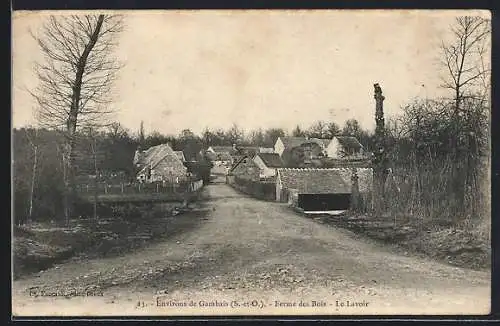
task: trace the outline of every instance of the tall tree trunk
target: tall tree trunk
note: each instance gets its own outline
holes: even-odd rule
[[[104,19],[104,15],[99,15],[97,23],[88,43],[85,48],[77,63],[75,78],[73,82],[73,86],[72,99],[66,126],[67,127],[66,162],[66,170],[64,183],[65,185],[65,197],[64,201],[65,207],[65,218],[68,226],[70,218],[73,213],[73,200],[75,197],[74,170],[74,152],[76,132],[78,117],[80,110],[80,105],[81,95],[83,76],[89,55],[97,42]]]
[[[69,222],[73,213],[73,201],[75,193],[74,173],[73,168],[74,166],[73,161],[74,141],[72,136],[67,142],[65,148],[64,159],[64,169],[63,173],[64,183],[64,212],[66,225],[69,226]]]
[[[382,90],[377,82],[374,86],[374,96],[376,103],[375,119],[376,123],[375,135],[376,141],[376,149],[374,155],[374,182],[373,193],[375,213],[377,217],[381,216],[383,210],[385,198],[384,193],[384,188],[387,168],[385,148],[385,125],[383,109],[383,102],[385,98],[382,94]]]

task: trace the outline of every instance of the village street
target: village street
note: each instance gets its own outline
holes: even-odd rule
[[[208,213],[203,216],[179,215],[173,226],[180,230],[160,243],[155,243],[123,256],[102,259],[72,260],[35,275],[13,282],[13,314],[18,315],[92,315],[155,314],[160,315],[325,314],[484,314],[489,312],[490,285],[489,273],[458,268],[422,258],[408,256],[403,253],[346,231],[318,223],[311,219],[294,213],[284,204],[264,202],[250,198],[237,192],[220,181],[203,189],[206,200],[201,204]],[[53,290],[60,286],[90,286],[99,284],[98,296],[50,297],[29,295],[28,287],[38,286]]]

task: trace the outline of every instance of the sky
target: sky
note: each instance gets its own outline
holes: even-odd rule
[[[418,97],[427,98],[446,95],[440,84],[439,47],[441,40],[449,38],[449,27],[456,16],[465,13],[454,11],[337,11],[333,10],[315,11],[213,11],[133,11],[125,12],[125,29],[119,37],[119,45],[115,52],[124,65],[115,84],[116,94],[112,105],[116,112],[113,118],[135,133],[143,120],[146,133],[154,130],[167,134],[177,134],[185,128],[199,134],[204,128],[228,128],[234,123],[245,130],[276,127],[290,130],[297,124],[304,128],[316,121],[343,123],[348,119],[357,119],[363,128],[374,130],[374,114],[373,83],[380,83],[385,96],[384,109],[388,117],[401,114],[401,107]],[[37,29],[49,12],[14,13],[12,25],[13,91],[13,127],[35,124],[34,113],[36,106],[27,91],[37,86],[32,67],[41,57],[41,52],[27,31]]]

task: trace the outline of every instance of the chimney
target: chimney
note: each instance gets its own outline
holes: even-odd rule
[[[140,146],[138,146],[135,152],[133,162],[137,167],[141,162],[142,158],[142,154],[143,154]]]

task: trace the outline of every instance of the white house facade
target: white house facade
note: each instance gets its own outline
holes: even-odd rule
[[[363,158],[363,147],[358,141],[355,137],[334,137],[329,143],[325,151],[327,157],[335,159],[356,158]]]
[[[281,138],[282,137],[279,137],[276,142],[274,146],[274,152],[281,156],[283,153],[285,149],[285,146]]]
[[[267,165],[266,164],[263,160],[260,155],[256,155],[253,160],[254,160],[255,164],[259,167],[260,171],[260,175],[258,176],[262,179],[263,178],[267,179],[268,178],[272,178],[276,176],[276,167],[271,167]]]

